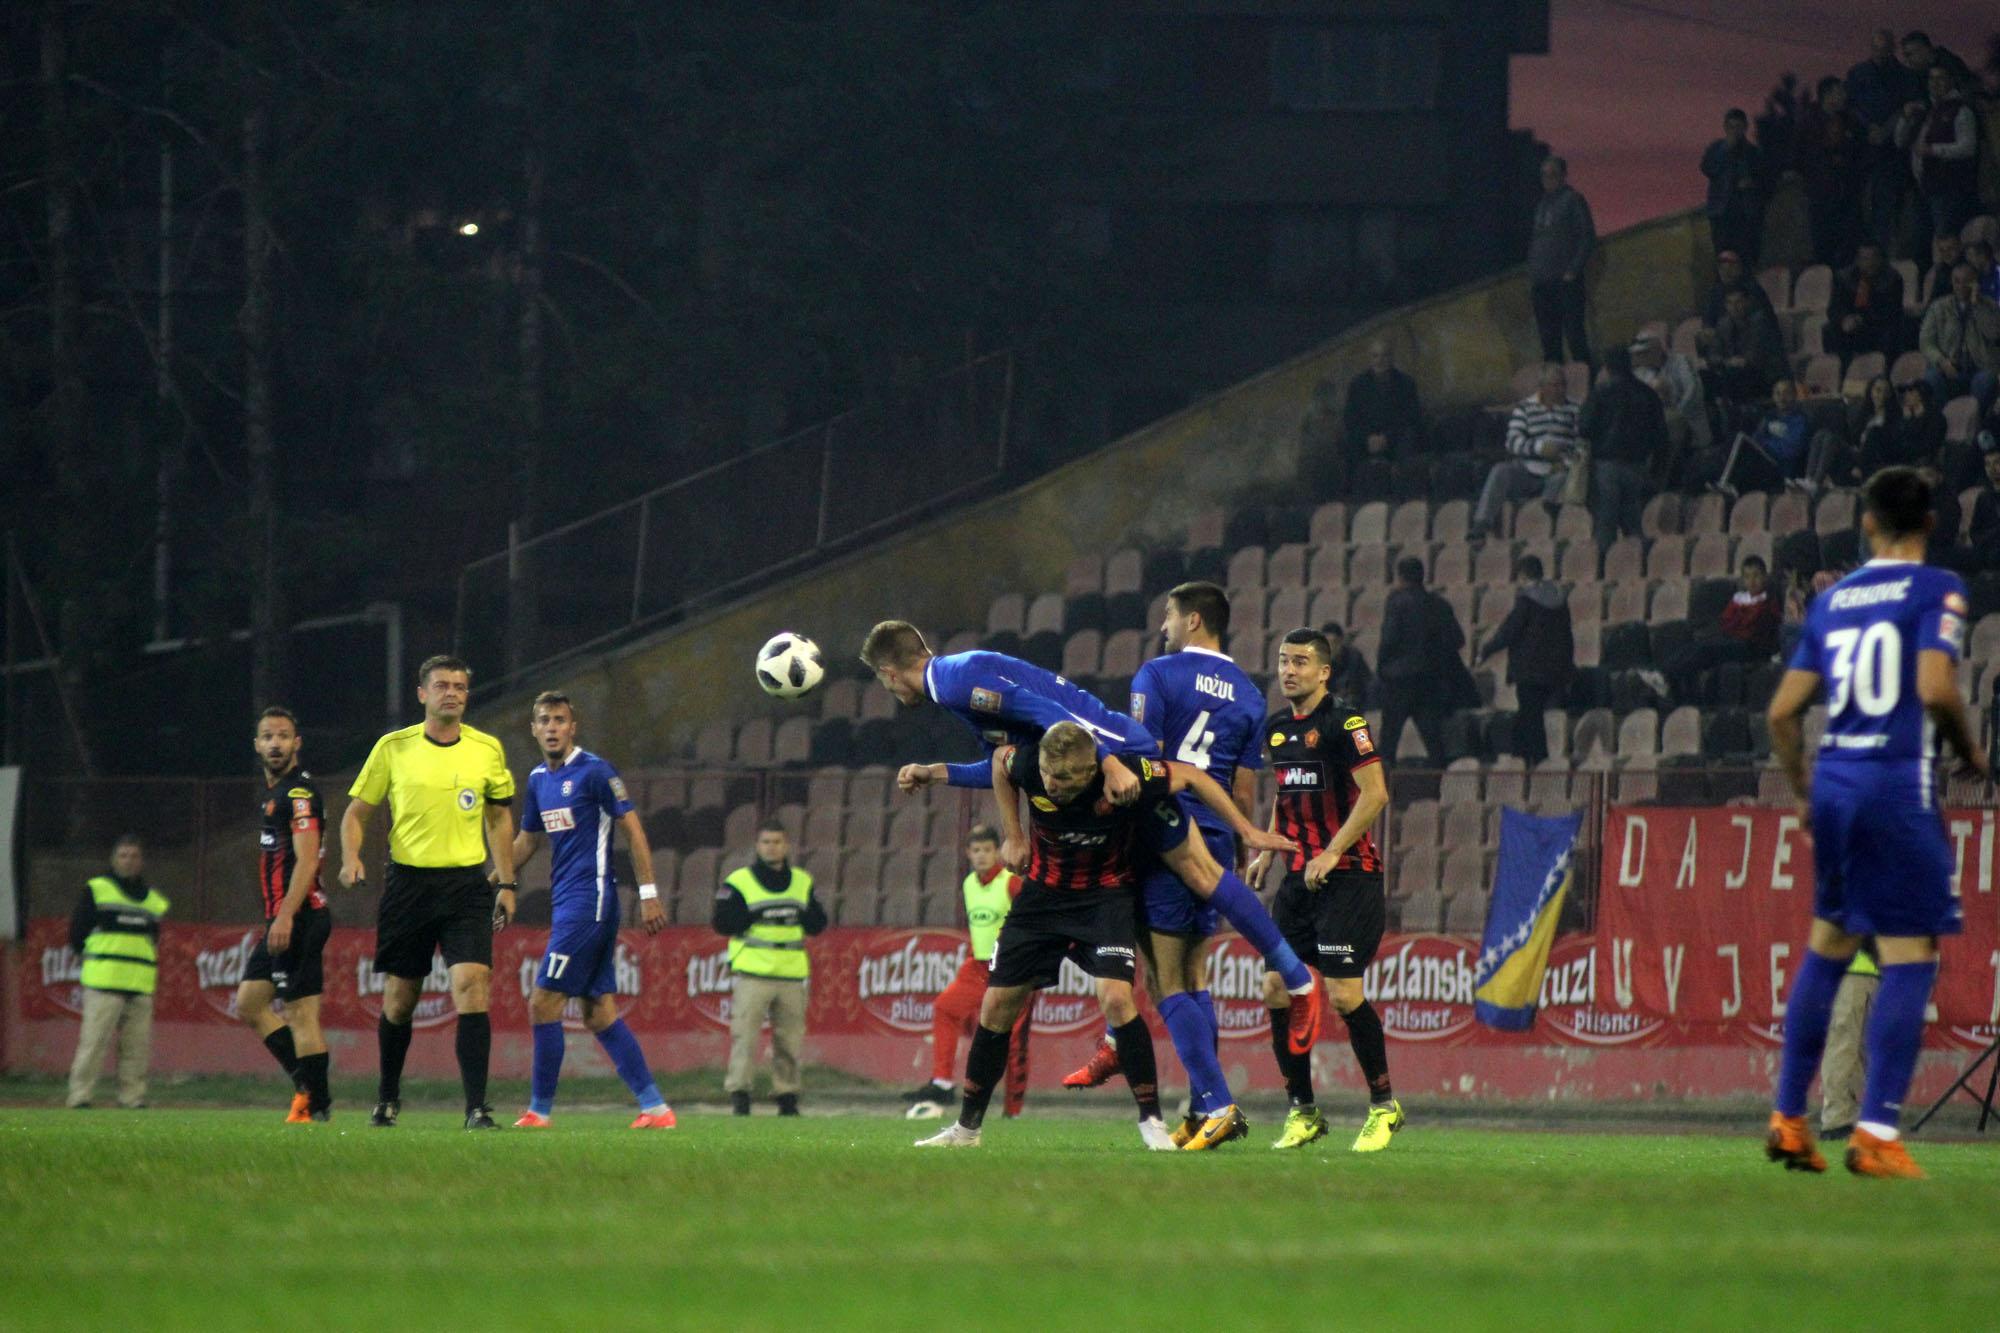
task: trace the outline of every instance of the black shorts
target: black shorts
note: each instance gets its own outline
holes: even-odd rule
[[[331,932],[331,913],[327,908],[307,905],[295,915],[290,943],[284,953],[275,956],[270,952],[267,933],[261,936],[245,964],[242,976],[244,982],[270,982],[277,998],[286,1002],[320,995],[323,990],[323,952]]]
[[[1302,871],[1289,871],[1274,900],[1272,915],[1282,934],[1302,960],[1318,968],[1323,976],[1343,979],[1361,977],[1379,947],[1385,927],[1384,877],[1379,872],[1333,871],[1317,890],[1308,887]]]
[[[1132,982],[1135,974],[1136,918],[1134,893],[1123,889],[1053,890],[1030,881],[1023,887],[1001,927],[987,984],[994,987],[1025,986],[1040,988],[1055,984],[1066,957],[1091,977]]]
[[[430,973],[433,953],[441,949],[447,967],[461,963],[492,964],[492,914],[497,893],[482,867],[414,868],[391,862],[387,869],[383,894],[378,909],[375,966],[380,973],[405,979],[421,979]]]

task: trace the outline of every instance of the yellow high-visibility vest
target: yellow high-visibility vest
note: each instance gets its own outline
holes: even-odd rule
[[[732,971],[774,979],[806,979],[809,969],[804,927],[795,919],[802,915],[810,897],[813,881],[810,873],[792,867],[787,887],[775,893],[764,888],[748,866],[727,875],[724,882],[742,895],[752,914],[752,924],[745,934],[730,938],[727,958]],[[765,914],[784,911],[791,904],[792,924],[763,920]]]
[[[151,995],[156,989],[158,956],[156,943],[159,920],[169,911],[169,900],[157,890],[149,887],[145,898],[137,903],[128,897],[111,877],[101,876],[91,879],[88,886],[97,910],[97,923],[84,944],[80,984],[93,989]]]

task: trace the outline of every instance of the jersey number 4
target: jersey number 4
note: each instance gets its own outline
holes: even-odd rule
[[[1212,712],[1205,710],[1198,714],[1188,729],[1175,757],[1178,761],[1188,764],[1200,771],[1206,772],[1210,765],[1210,751],[1216,739],[1215,733],[1206,729]]]
[[[1834,687],[1827,706],[1830,717],[1842,714],[1851,699],[1867,717],[1882,717],[1893,711],[1900,700],[1903,643],[1896,624],[1878,621],[1864,629],[1847,628],[1828,632],[1824,640],[1834,656],[1830,666]]]

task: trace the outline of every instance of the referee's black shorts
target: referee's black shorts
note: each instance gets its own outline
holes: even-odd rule
[[[434,952],[441,950],[447,967],[466,962],[492,966],[492,914],[497,894],[482,866],[430,868],[389,862],[378,910],[375,966],[382,974],[419,981],[430,972]]]
[[[1317,890],[1308,886],[1302,871],[1289,871],[1272,904],[1272,915],[1283,936],[1299,956],[1329,978],[1361,978],[1375,955],[1385,930],[1386,905],[1383,874],[1377,872],[1333,870]]]

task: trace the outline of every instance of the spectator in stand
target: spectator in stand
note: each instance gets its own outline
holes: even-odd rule
[[[1694,699],[1699,673],[1730,662],[1753,663],[1769,660],[1778,650],[1783,611],[1781,600],[1770,587],[1768,566],[1760,556],[1748,555],[1740,564],[1740,587],[1723,610],[1717,624],[1698,632],[1667,666],[1677,700]]]
[[[1544,361],[1562,363],[1566,339],[1572,360],[1590,362],[1586,326],[1586,270],[1597,243],[1591,211],[1582,195],[1567,184],[1566,159],[1550,155],[1541,165],[1540,177],[1543,193],[1535,208],[1527,263],[1532,300]]]
[[[1806,190],[1815,262],[1837,267],[1849,263],[1863,234],[1862,207],[1871,154],[1863,126],[1850,108],[1846,86],[1838,76],[1827,76],[1819,81],[1817,102],[1810,108],[1800,132],[1799,167]]]
[[[1864,451],[1860,459],[1863,478],[1886,466],[1899,465],[1922,467],[1935,463],[1942,449],[1947,428],[1935,392],[1929,381],[1913,381],[1902,388],[1900,412],[1894,428],[1879,440],[1878,451]]]
[[[1701,454],[1711,447],[1711,430],[1701,377],[1688,356],[1670,349],[1656,333],[1642,332],[1631,346],[1635,377],[1658,395],[1662,401],[1670,448],[1652,478],[1658,486],[1677,485],[1685,458]]]
[[[1732,107],[1723,117],[1723,137],[1709,144],[1701,160],[1701,170],[1708,180],[1706,207],[1714,251],[1735,250],[1753,267],[1760,253],[1766,194],[1763,153],[1748,139],[1748,117],[1742,109]]]
[[[1658,395],[1635,377],[1629,348],[1615,345],[1604,354],[1606,377],[1592,389],[1579,414],[1577,432],[1590,460],[1590,500],[1595,537],[1601,556],[1621,534],[1639,535],[1644,506],[1652,491],[1650,475],[1670,448],[1664,407]]]
[[[1380,473],[1380,489],[1386,494],[1391,462],[1408,456],[1422,440],[1423,425],[1415,380],[1394,365],[1392,352],[1385,340],[1375,339],[1369,346],[1369,367],[1350,380],[1346,394],[1342,427],[1349,478],[1360,478],[1364,472]]]
[[[1901,43],[1901,53],[1905,64],[1917,79],[1919,87],[1925,86],[1931,68],[1941,68],[1952,86],[1961,89],[1969,87],[1973,82],[1969,67],[1964,60],[1943,46],[1933,44],[1925,31],[1913,30],[1904,36]]]
[[[1950,272],[1950,294],[1932,303],[1926,311],[1919,331],[1918,346],[1927,363],[1926,378],[1938,405],[1966,392],[1973,395],[1983,416],[1995,398],[1995,372],[2000,369],[2000,308],[1978,291],[1978,277],[1971,264],[1961,261]]]
[[[1531,768],[1548,758],[1544,714],[1553,702],[1560,702],[1575,671],[1575,651],[1570,609],[1564,589],[1545,578],[1542,561],[1533,554],[1523,556],[1517,567],[1518,586],[1516,601],[1502,624],[1480,648],[1474,665],[1480,665],[1501,651],[1508,651],[1507,680],[1516,690],[1517,707],[1513,721],[1512,751]]]
[[[1414,720],[1432,767],[1445,765],[1442,721],[1447,710],[1477,705],[1478,696],[1460,654],[1466,638],[1449,603],[1424,587],[1425,570],[1421,560],[1407,556],[1396,563],[1396,582],[1385,603],[1378,670],[1383,690],[1384,725],[1381,737],[1385,755],[1393,762],[1406,720]]]
[[[1949,71],[1941,64],[1932,64],[1926,77],[1927,101],[1913,100],[1904,107],[1895,130],[1897,146],[1906,151],[1933,236],[1954,235],[1977,213],[1977,173],[1978,127],[1972,108],[1959,92]]]
[[[1956,490],[1943,484],[1942,471],[1936,466],[1925,466],[1917,469],[1932,488],[1933,504],[1933,522],[1926,546],[1926,563],[1956,569],[1963,563],[1963,555],[1957,544],[1963,521],[1963,511]]]
[[[1861,123],[1870,152],[1867,192],[1869,232],[1885,249],[1894,242],[1900,202],[1912,184],[1905,155],[1894,144],[1894,126],[1903,106],[1921,96],[1922,86],[1916,74],[1899,60],[1894,31],[1884,28],[1874,32],[1870,58],[1854,66],[1847,74],[1846,87],[1850,104]]]
[[[1950,295],[1950,273],[1964,257],[1961,239],[1957,234],[1934,237],[1931,248],[1932,258],[1919,283],[1917,306],[1918,310],[1927,310],[1936,301]]]
[[[1483,539],[1496,525],[1503,502],[1539,496],[1550,504],[1558,500],[1577,446],[1577,407],[1567,399],[1567,378],[1563,366],[1552,362],[1543,366],[1536,395],[1520,401],[1511,413],[1504,444],[1511,457],[1491,467],[1472,516],[1470,537]]]
[[[1786,376],[1788,369],[1779,331],[1769,314],[1755,306],[1743,287],[1733,288],[1725,298],[1724,315],[1716,327],[1707,362],[1705,381],[1712,399],[1736,407],[1765,398],[1776,381]]]
[[[1824,428],[1815,433],[1806,471],[1806,489],[1814,492],[1824,486],[1857,486],[1882,465],[1878,460],[1891,456],[1896,446],[1896,436],[1901,424],[1901,399],[1886,376],[1877,376],[1869,381],[1860,400],[1849,407],[1846,433]]]
[[[1776,314],[1768,292],[1750,276],[1740,255],[1733,249],[1718,253],[1716,260],[1716,278],[1705,301],[1702,318],[1705,338],[1720,323],[1726,312],[1726,297],[1731,290],[1743,290],[1754,306],[1762,310],[1776,322]]]
[[[1970,562],[1975,570],[2000,570],[2000,439],[1991,431],[1982,432],[1979,438],[1983,469],[1983,480],[1973,504],[1968,541]]]
[[[1874,240],[1864,240],[1857,249],[1854,264],[1836,273],[1823,334],[1823,344],[1827,351],[1839,357],[1843,370],[1856,355],[1877,351],[1890,360],[1902,349],[1904,286],[1901,275],[1887,264],[1882,246]]]
[[[1782,377],[1772,385],[1772,403],[1752,432],[1738,432],[1714,480],[1715,488],[1732,495],[1747,490],[1772,491],[1805,478],[1811,445],[1809,420],[1798,404],[1798,387],[1795,381]]]
[[[1329,622],[1321,627],[1332,648],[1331,673],[1327,685],[1328,691],[1358,710],[1366,709],[1373,693],[1373,674],[1360,650],[1346,642],[1344,628],[1337,622]]]
[[[2000,304],[2000,264],[1996,264],[1994,244],[1986,240],[1976,240],[1965,247],[1965,260],[1974,270],[1977,290],[1986,301]]]

